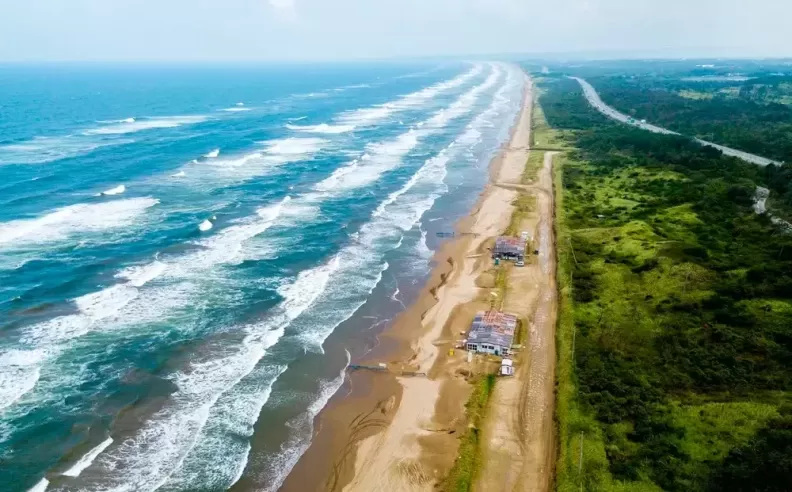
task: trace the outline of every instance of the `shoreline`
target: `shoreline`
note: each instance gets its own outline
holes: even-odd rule
[[[479,279],[488,265],[486,251],[487,242],[507,227],[514,208],[511,203],[518,193],[496,185],[521,173],[525,163],[517,170],[504,168],[509,150],[528,146],[533,98],[532,82],[526,77],[520,104],[508,136],[488,165],[488,179],[471,211],[455,224],[456,237],[440,246],[433,256],[431,274],[415,300],[378,337],[378,344],[357,364],[366,365],[387,363],[388,371],[349,371],[343,386],[317,416],[313,441],[281,486],[281,491],[340,490],[428,490],[449,471],[456,457],[459,434],[464,431],[464,405],[472,389],[463,376],[440,374],[440,366],[452,369],[460,365],[446,354],[457,336],[450,328],[470,319],[475,312],[489,306]],[[389,473],[394,464],[400,473]],[[404,374],[426,374],[412,377]]]

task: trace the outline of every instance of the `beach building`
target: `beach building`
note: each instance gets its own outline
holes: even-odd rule
[[[492,251],[492,258],[497,259],[519,261],[524,261],[527,241],[528,238],[503,236],[496,237],[495,245]]]
[[[476,314],[467,337],[466,345],[467,351],[492,354],[498,356],[508,355],[512,344],[517,324],[517,316],[492,310],[490,311],[482,311]]]

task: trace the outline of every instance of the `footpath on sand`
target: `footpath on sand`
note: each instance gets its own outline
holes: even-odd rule
[[[496,383],[483,429],[483,467],[475,485],[475,491],[549,491],[554,457],[554,441],[553,424],[555,365],[555,328],[557,307],[555,273],[555,247],[553,223],[553,193],[552,168],[553,152],[546,152],[544,156],[543,164],[534,183],[524,187],[524,192],[535,197],[535,208],[520,221],[519,230],[532,232],[539,254],[521,268],[510,268],[507,277],[507,290],[502,309],[528,321],[527,343],[518,357],[517,371],[514,378],[502,378]]]

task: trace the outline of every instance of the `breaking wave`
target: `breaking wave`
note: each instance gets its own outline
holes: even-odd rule
[[[92,233],[127,227],[140,217],[146,210],[158,204],[159,200],[152,198],[131,198],[100,203],[80,204],[64,207],[37,218],[15,220],[10,222],[0,223],[0,249],[55,242],[80,234]]]
[[[126,189],[125,185],[119,185],[119,186],[109,189],[98,194],[100,195],[109,196],[116,195],[124,193]]]
[[[327,178],[315,186],[315,190],[322,192],[331,192],[344,191],[364,186],[378,179],[382,174],[399,166],[402,162],[402,158],[417,146],[422,139],[439,132],[453,120],[471,112],[480,95],[490,89],[500,77],[502,71],[495,67],[485,81],[462,95],[449,106],[437,112],[432,116],[391,141],[372,144],[367,145],[364,155],[345,166],[338,169]]]
[[[299,459],[310,446],[314,430],[314,419],[343,385],[351,359],[348,350],[346,363],[337,377],[329,381],[321,381],[318,394],[306,411],[289,421],[286,426],[296,431],[281,448],[281,452],[269,462],[267,468],[268,476],[273,477],[269,486],[262,490],[269,492],[274,492],[279,489]]]
[[[255,422],[262,407],[268,401],[272,386],[286,367],[281,365],[257,367],[264,355],[283,335],[287,326],[309,308],[325,289],[332,274],[339,266],[338,258],[333,258],[326,264],[300,273],[295,280],[279,289],[282,301],[264,321],[230,331],[242,337],[241,343],[215,348],[211,358],[193,358],[187,368],[169,377],[179,388],[162,410],[150,418],[138,432],[101,456],[96,463],[103,471],[102,486],[106,488],[109,476],[112,487],[131,487],[135,489],[151,489],[163,486],[180,490],[209,486],[228,487],[237,479],[244,467]],[[235,391],[241,383],[246,389],[243,395]],[[244,439],[231,439],[229,432]],[[255,378],[244,380],[255,371]]]
[[[73,466],[63,473],[63,475],[71,477],[77,477],[81,474],[83,470],[90,466],[98,455],[108,447],[114,441],[110,436],[101,443],[92,449],[78,460]]]
[[[481,73],[483,67],[477,63],[471,70],[454,78],[431,86],[410,94],[403,96],[398,100],[377,106],[350,111],[342,115],[338,120],[344,125],[354,127],[371,125],[387,118],[395,113],[419,107],[443,92],[449,91],[464,84]]]
[[[303,126],[290,124],[285,125],[288,129],[307,133],[328,134],[337,134],[349,132],[355,129],[354,125],[330,125],[322,123],[318,125],[307,125]]]
[[[86,140],[73,135],[58,137],[35,137],[30,140],[14,144],[0,145],[0,165],[11,164],[41,164],[56,161],[89,153],[99,148],[111,145],[117,145],[131,142],[129,140],[101,141]]]
[[[83,135],[114,135],[132,133],[148,130],[180,127],[180,126],[200,123],[208,120],[208,116],[198,115],[193,116],[175,116],[155,117],[139,119],[130,118],[115,124],[107,125],[83,131]]]

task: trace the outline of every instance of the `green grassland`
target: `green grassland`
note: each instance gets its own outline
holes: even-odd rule
[[[561,78],[543,83],[542,105],[551,125],[560,130],[569,150],[557,158],[555,172],[560,307],[557,337],[558,358],[557,419],[559,438],[556,486],[561,491],[641,491],[792,490],[792,328],[792,239],[750,209],[754,186],[768,184],[764,171],[679,138],[652,134],[609,122],[589,108],[576,86]]]

